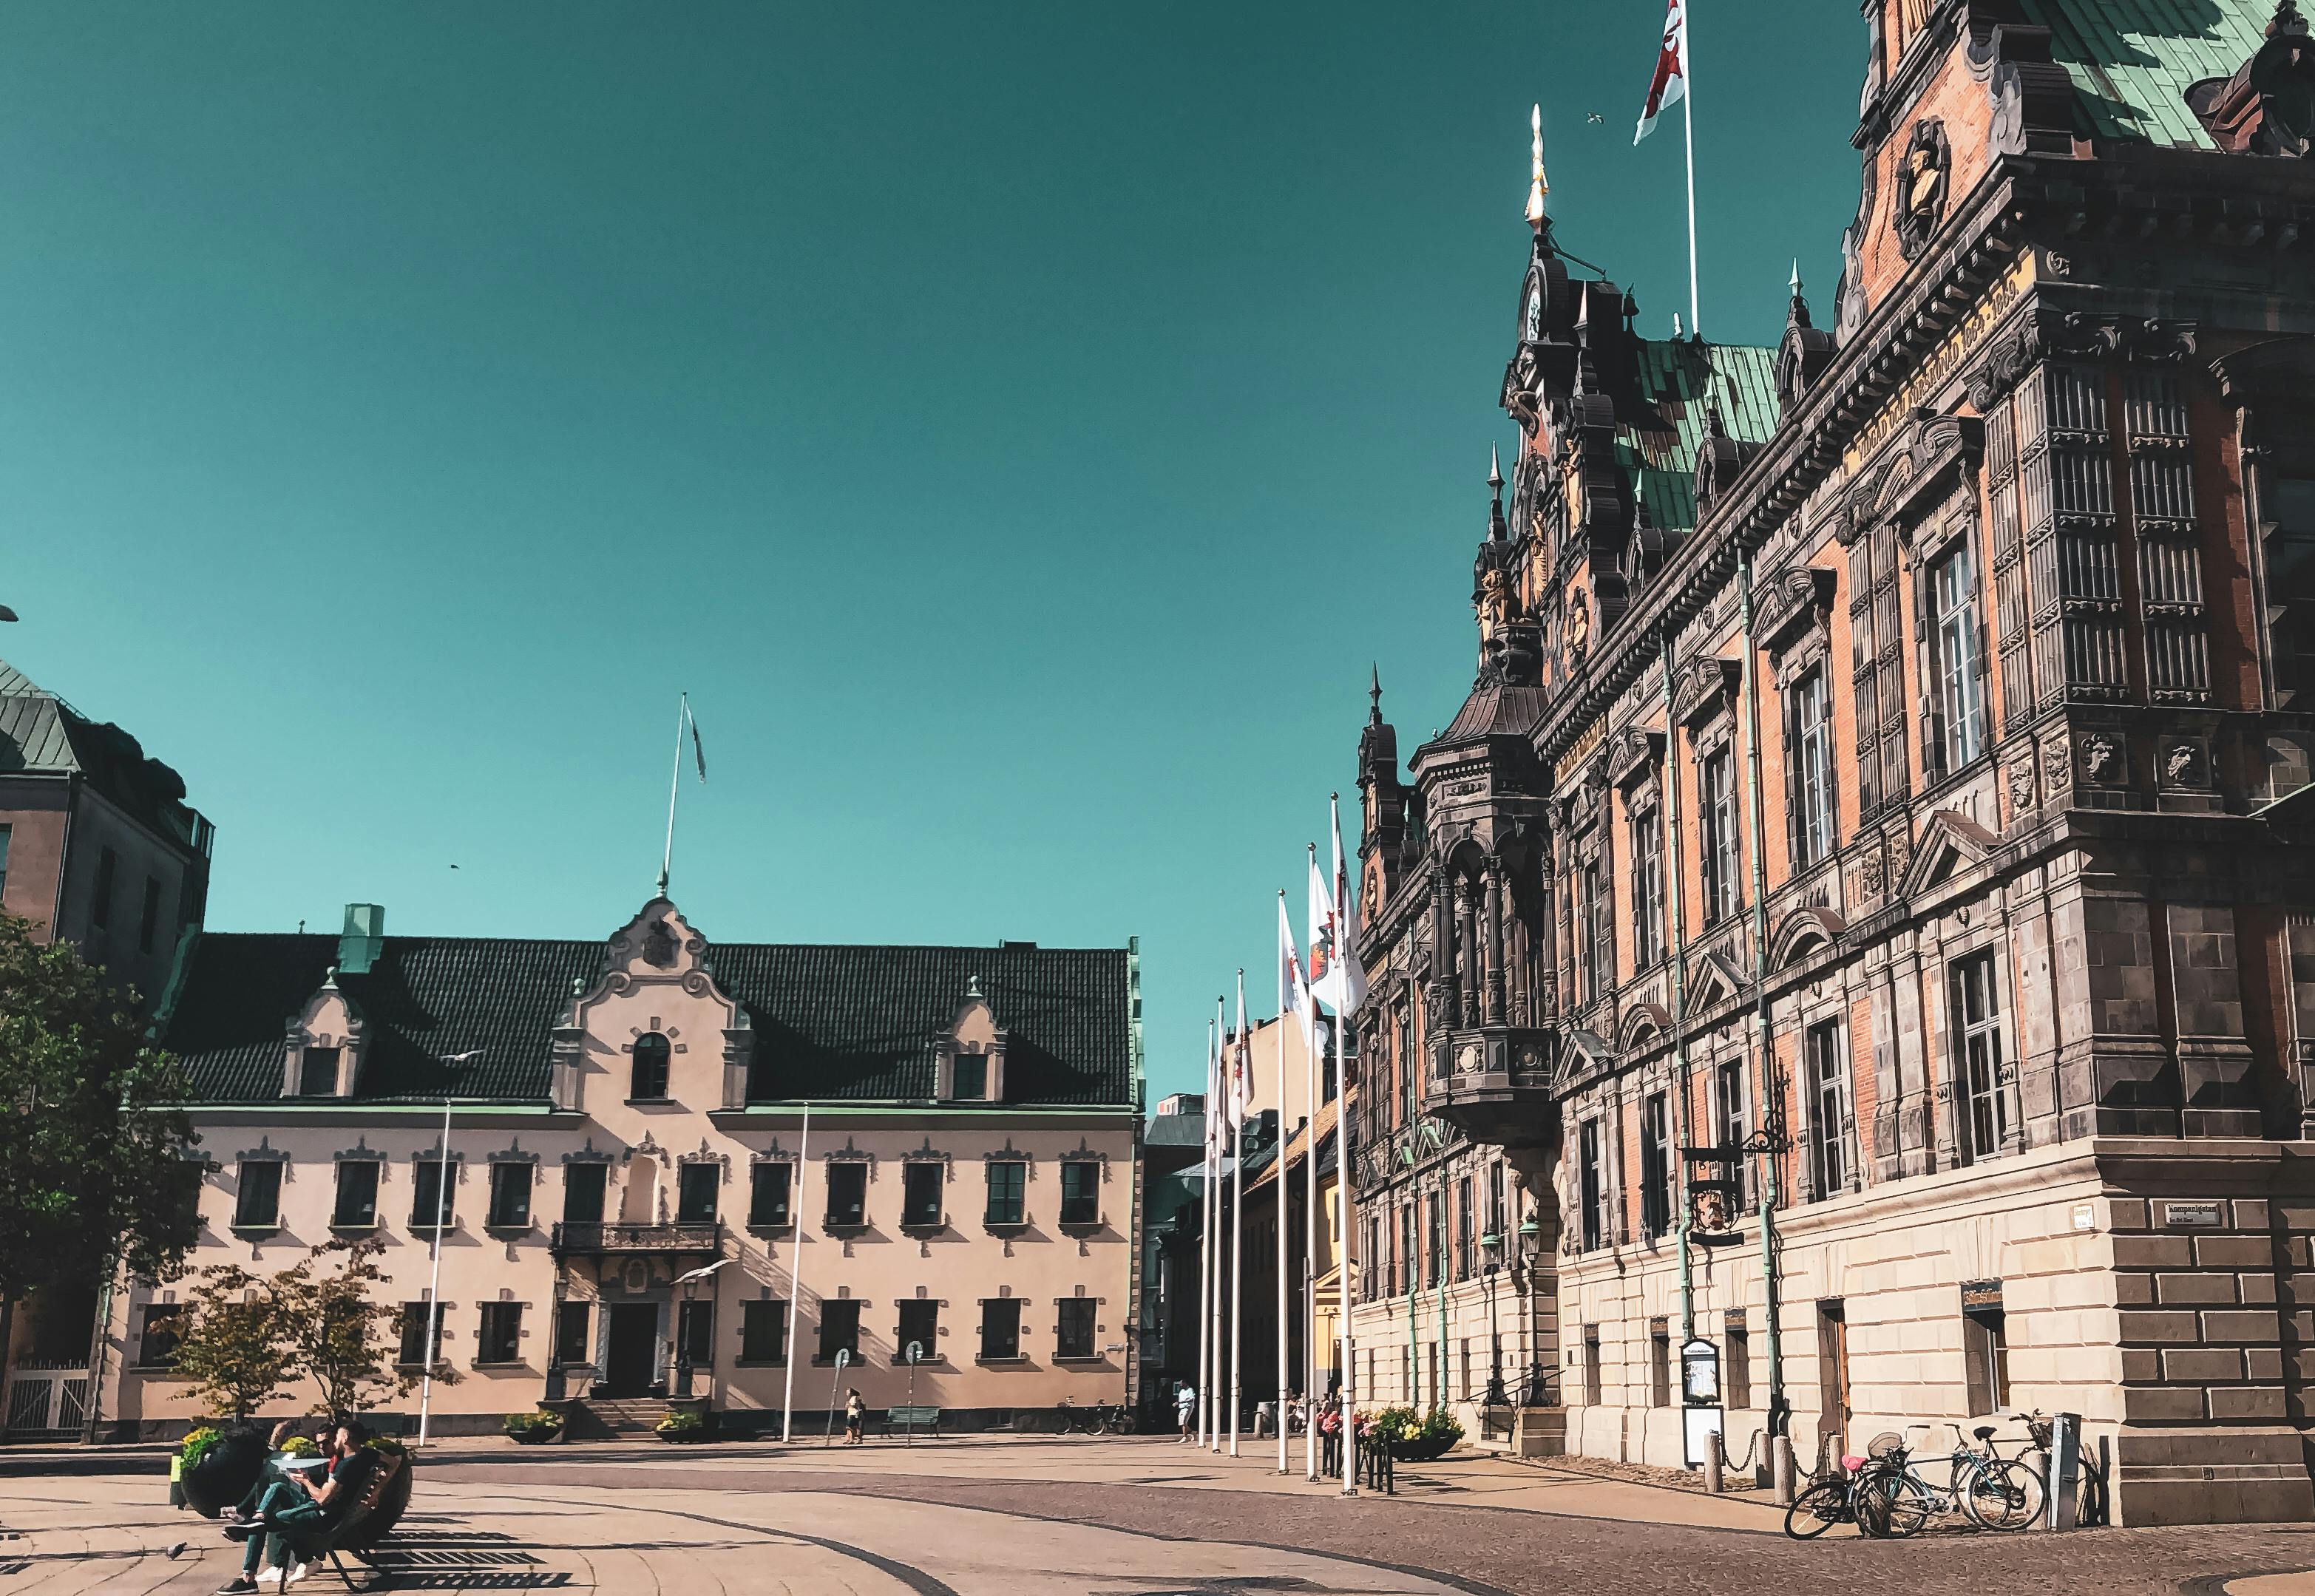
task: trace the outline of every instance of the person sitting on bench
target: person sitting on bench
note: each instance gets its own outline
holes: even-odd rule
[[[226,1538],[246,1543],[242,1574],[219,1591],[219,1596],[238,1596],[259,1590],[256,1578],[271,1530],[274,1561],[285,1585],[297,1575],[288,1571],[294,1541],[302,1534],[328,1530],[344,1518],[360,1500],[377,1467],[377,1454],[367,1447],[368,1429],[357,1420],[342,1421],[335,1432],[328,1482],[316,1485],[305,1477],[275,1481],[262,1493],[253,1510],[236,1510],[234,1521],[224,1526]]]

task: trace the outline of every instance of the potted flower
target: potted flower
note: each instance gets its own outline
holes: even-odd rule
[[[245,1497],[262,1476],[269,1455],[265,1436],[255,1424],[240,1423],[198,1427],[188,1434],[177,1451],[177,1482],[185,1504],[204,1517],[214,1518]]]
[[[1393,1440],[1393,1453],[1396,1459],[1418,1462],[1434,1459],[1450,1451],[1464,1436],[1463,1427],[1447,1408],[1435,1406],[1417,1420],[1411,1409],[1404,1410],[1405,1418]]]
[[[540,1445],[555,1440],[562,1434],[563,1427],[563,1416],[550,1410],[541,1409],[531,1413],[511,1414],[505,1416],[502,1426],[505,1433],[519,1445]]]
[[[699,1409],[695,1407],[677,1407],[670,1410],[656,1426],[656,1432],[663,1441],[673,1442],[694,1442],[708,1439],[708,1426],[706,1418]]]

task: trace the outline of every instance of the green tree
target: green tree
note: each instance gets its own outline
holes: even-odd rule
[[[198,1232],[188,1194],[186,1157],[196,1139],[182,1106],[191,1096],[191,1083],[179,1063],[146,1044],[145,1023],[132,1009],[133,996],[119,990],[69,943],[40,943],[29,920],[0,915],[0,1328],[30,1292],[44,1284],[88,1279],[91,1271],[119,1261],[142,1279],[174,1278]]]
[[[359,1412],[384,1396],[405,1395],[417,1386],[421,1370],[394,1368],[388,1353],[399,1325],[399,1308],[382,1299],[386,1281],[377,1262],[386,1250],[382,1241],[334,1239],[313,1247],[306,1260],[274,1277],[270,1288],[281,1311],[297,1368],[314,1379],[321,1393],[324,1409],[333,1414]],[[437,1383],[455,1383],[457,1373],[443,1362],[433,1371]],[[320,1266],[334,1255],[340,1261],[335,1271],[324,1272]]]
[[[173,1371],[214,1414],[245,1419],[264,1404],[288,1396],[299,1354],[298,1335],[279,1287],[281,1275],[263,1280],[234,1264],[201,1269],[188,1292]]]

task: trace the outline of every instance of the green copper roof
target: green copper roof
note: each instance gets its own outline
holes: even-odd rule
[[[1686,338],[1669,341],[1641,340],[1637,350],[1641,395],[1672,429],[1669,432],[1628,432],[1619,444],[1619,457],[1632,474],[1650,526],[1667,530],[1689,529],[1695,525],[1694,475],[1698,450],[1706,431],[1707,399],[1717,400],[1724,430],[1732,438],[1757,443],[1768,440],[1779,417],[1773,377],[1775,350],[1764,348],[1718,344]]]
[[[2217,147],[2184,102],[2185,90],[2198,80],[2231,75],[2260,45],[2275,12],[2274,0],[2022,0],[2030,20],[2052,28],[2054,58],[2068,68],[2092,136],[2204,149]]]

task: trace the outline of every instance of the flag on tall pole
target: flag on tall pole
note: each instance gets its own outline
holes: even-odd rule
[[[1699,318],[1693,138],[1693,112],[1687,0],[1668,0],[1668,11],[1654,72],[1635,137],[1636,145],[1653,130],[1660,115],[1676,102],[1682,104],[1686,148],[1690,291],[1690,332],[1699,333]]]
[[[1342,839],[1338,796],[1330,795],[1333,838],[1334,878],[1331,886],[1318,873],[1313,847],[1310,864],[1311,929],[1311,981],[1313,993],[1341,1015],[1356,1008],[1366,996],[1367,981],[1353,944],[1345,861]]]
[[[668,891],[671,864],[672,842],[676,821],[678,795],[680,785],[681,755],[687,732],[695,755],[698,778],[703,784],[706,777],[704,750],[696,720],[688,707],[687,693],[679,695],[679,723],[670,786],[670,799],[662,867],[658,879],[657,894],[663,898]]]

